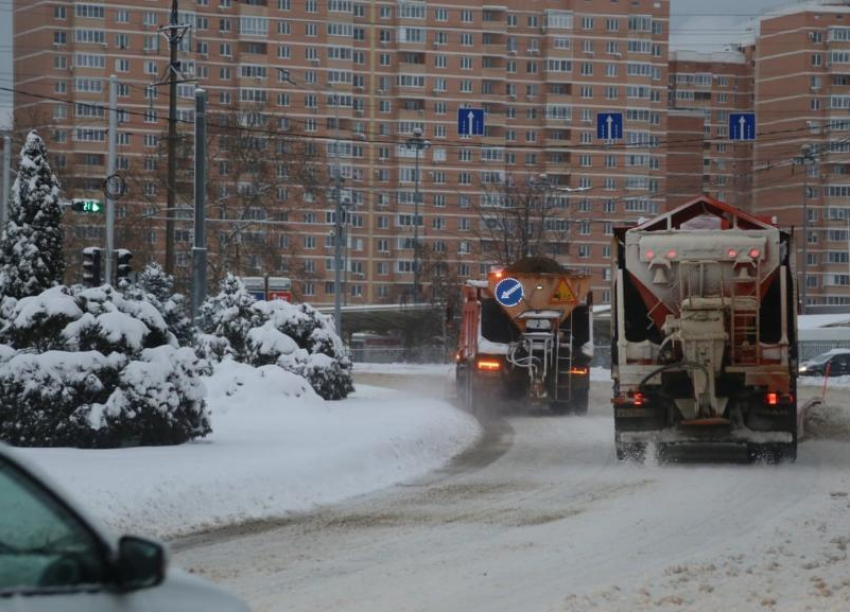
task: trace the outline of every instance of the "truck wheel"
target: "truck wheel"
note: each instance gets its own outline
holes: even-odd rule
[[[566,415],[570,412],[571,404],[570,402],[560,402],[554,401],[550,403],[550,408],[553,414],[560,416]]]
[[[571,405],[573,413],[577,415],[586,415],[588,411],[589,399],[589,389],[584,389],[579,391],[575,392],[571,400]]]
[[[645,461],[646,449],[646,445],[638,443],[632,444],[625,444],[617,443],[616,448],[617,459],[622,462],[631,461],[631,462],[642,463]]]

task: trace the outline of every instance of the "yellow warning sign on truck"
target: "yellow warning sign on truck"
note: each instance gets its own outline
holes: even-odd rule
[[[576,298],[572,289],[565,278],[561,278],[558,283],[556,288],[552,296],[549,300],[551,304],[559,304],[576,303]]]

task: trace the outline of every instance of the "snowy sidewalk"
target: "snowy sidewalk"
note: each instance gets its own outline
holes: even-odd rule
[[[117,532],[142,534],[165,538],[242,521],[279,517],[375,490],[422,475],[441,466],[476,440],[480,432],[475,420],[438,399],[415,398],[400,392],[361,385],[346,401],[324,402],[299,378],[273,365],[257,369],[227,361],[206,382],[214,432],[206,439],[174,447],[156,447],[103,450],[49,449],[21,449],[24,455],[33,460]]]

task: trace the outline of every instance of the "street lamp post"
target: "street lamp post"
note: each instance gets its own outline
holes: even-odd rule
[[[406,146],[415,150],[415,177],[414,212],[413,226],[414,224],[414,241],[413,248],[414,252],[413,271],[414,275],[413,296],[414,303],[418,302],[419,294],[420,275],[419,262],[419,247],[418,224],[420,195],[419,188],[419,160],[420,152],[430,147],[430,142],[424,139],[420,128],[413,129],[413,136],[406,141]]]
[[[809,174],[808,165],[813,164],[817,162],[817,156],[810,145],[804,145],[800,155],[794,158],[795,163],[803,166],[804,174],[803,213],[803,226],[802,271],[801,303],[800,308],[801,314],[807,314],[807,294],[808,240],[809,218],[808,212],[809,188]]]

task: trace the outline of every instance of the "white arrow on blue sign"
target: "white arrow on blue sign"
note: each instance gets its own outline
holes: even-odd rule
[[[601,140],[611,141],[618,140],[623,138],[623,117],[622,113],[597,113],[597,138]]]
[[[458,108],[458,135],[484,135],[484,110],[473,108]]]
[[[509,277],[503,279],[496,285],[495,292],[495,296],[498,302],[507,307],[511,307],[517,305],[522,299],[524,295],[523,287],[520,281],[514,278]]]
[[[755,140],[756,134],[756,118],[754,113],[731,113],[729,116],[729,140]]]

